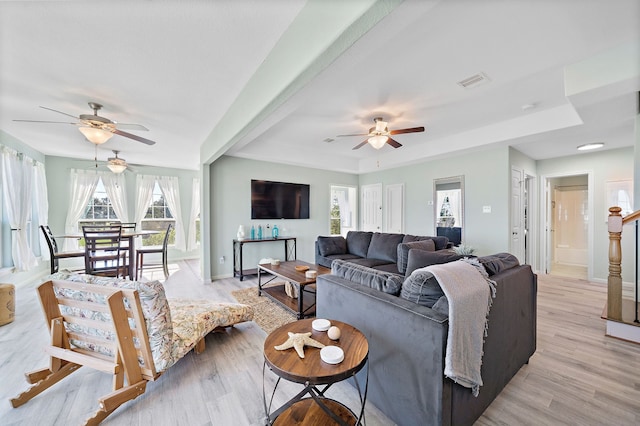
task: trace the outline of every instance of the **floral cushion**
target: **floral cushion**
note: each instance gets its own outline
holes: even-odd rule
[[[217,327],[227,327],[242,322],[253,320],[253,310],[250,306],[236,303],[223,303],[206,300],[180,299],[169,299],[168,302],[172,313],[173,325],[173,334],[171,355],[172,363],[176,362],[192,349],[194,348],[197,342]]]
[[[158,281],[144,282],[115,278],[94,276],[93,275],[64,272],[59,272],[52,275],[47,279],[65,280],[109,287],[132,289],[138,290],[143,314],[146,324],[152,356],[156,371],[164,371],[173,361],[171,353],[172,349],[172,337],[173,333],[172,318],[170,310],[162,283]],[[114,355],[104,348],[88,348],[109,355]],[[83,330],[91,334],[102,333],[96,330]],[[89,297],[87,292],[84,296],[77,294],[72,298]],[[105,322],[111,320],[108,314],[103,314]],[[114,341],[115,337],[110,338],[104,334],[100,336]],[[124,304],[130,303],[126,299]],[[139,342],[134,342],[137,346]]]

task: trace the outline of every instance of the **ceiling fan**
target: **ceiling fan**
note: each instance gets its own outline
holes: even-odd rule
[[[122,136],[150,145],[155,145],[154,141],[123,131],[123,128],[134,130],[148,131],[150,129],[138,124],[132,124],[118,123],[107,118],[98,115],[98,111],[103,107],[100,103],[90,102],[88,104],[94,112],[93,114],[82,114],[78,117],[51,108],[40,106],[41,108],[71,117],[79,121],[73,122],[50,121],[30,120],[13,120],[19,122],[47,123],[64,124],[69,124],[78,126],[79,130],[88,140],[96,145],[104,143],[108,140],[115,134]]]
[[[426,129],[423,127],[418,127],[392,130],[388,130],[387,123],[382,117],[375,117],[374,120],[375,126],[370,128],[368,134],[356,134],[338,135],[335,137],[366,136],[370,136],[352,149],[354,150],[358,149],[368,143],[376,149],[381,149],[386,144],[388,144],[394,148],[398,148],[402,146],[400,143],[390,137],[390,136],[400,134],[409,133],[422,132]]]
[[[120,151],[116,150],[113,150],[115,157],[109,157],[107,162],[107,166],[112,172],[117,174],[122,173],[129,167],[125,159],[118,157]]]

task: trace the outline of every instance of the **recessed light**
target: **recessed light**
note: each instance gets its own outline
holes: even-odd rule
[[[530,104],[525,104],[521,106],[521,108],[524,112],[525,111],[529,110],[534,109],[537,107],[537,103],[528,103]]]
[[[600,142],[598,143],[589,143],[578,146],[577,149],[582,151],[591,150],[602,148],[605,144]]]

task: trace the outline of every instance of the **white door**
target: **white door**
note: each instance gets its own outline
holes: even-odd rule
[[[392,233],[404,233],[404,222],[403,218],[404,208],[404,184],[394,184],[385,186],[385,202],[384,217],[386,218],[385,223],[385,232]]]
[[[362,201],[361,205],[362,213],[362,223],[361,230],[366,231],[381,232],[382,228],[382,185],[380,182],[379,184],[365,185],[361,187]]]
[[[521,263],[525,263],[524,254],[523,216],[523,201],[522,192],[523,174],[522,170],[516,168],[512,168],[511,173],[511,245],[510,250],[513,255],[516,256]]]
[[[550,188],[551,184],[549,180],[545,180],[545,195],[546,201],[545,224],[545,238],[546,242],[545,247],[545,273],[549,274],[551,270],[552,256],[552,252],[553,230],[552,226],[553,212],[553,203],[551,190]]]

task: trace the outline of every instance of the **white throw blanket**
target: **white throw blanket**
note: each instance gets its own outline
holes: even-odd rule
[[[475,258],[471,259],[466,258],[461,260],[444,264],[430,266],[423,269],[432,273],[439,283],[448,300],[449,308],[449,324],[445,360],[444,374],[455,382],[472,389],[473,396],[478,396],[479,388],[483,384],[481,376],[481,369],[484,339],[488,327],[487,318],[496,290],[496,283],[490,280],[484,268]]]

